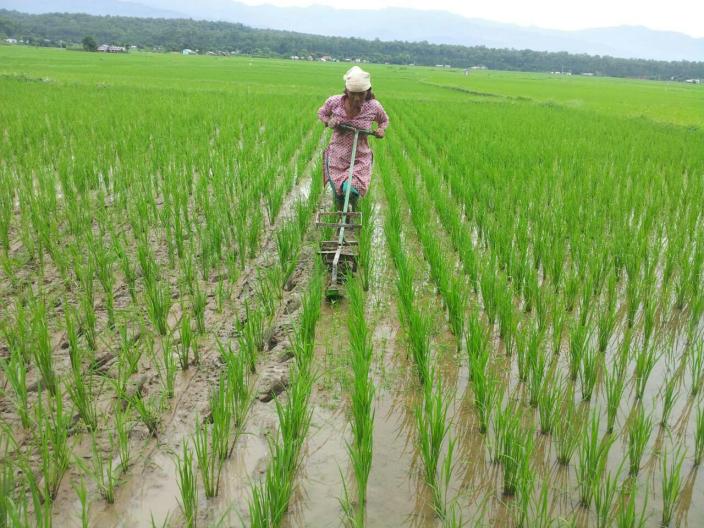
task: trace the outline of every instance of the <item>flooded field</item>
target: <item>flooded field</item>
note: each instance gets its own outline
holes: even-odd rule
[[[332,303],[323,297],[328,274],[317,252],[323,232],[315,227],[316,213],[331,206],[321,182],[321,157],[330,135],[315,118],[315,110],[339,87],[337,66],[235,58],[132,55],[129,75],[83,53],[81,68],[55,51],[17,49],[0,64],[0,88],[12,104],[0,108],[0,526],[123,527],[185,526],[380,527],[640,527],[704,525],[704,481],[699,473],[704,452],[704,170],[703,129],[666,121],[667,84],[651,83],[649,98],[663,87],[657,122],[623,113],[502,96],[507,80],[489,102],[450,87],[467,82],[458,72],[370,65],[377,94],[392,122],[385,140],[370,139],[375,159],[371,191],[364,199],[358,272],[346,280],[343,298]],[[184,80],[176,91],[166,73],[176,68]],[[598,89],[624,92],[600,79]]]

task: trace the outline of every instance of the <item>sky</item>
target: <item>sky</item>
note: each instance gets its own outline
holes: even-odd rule
[[[239,0],[251,5],[267,3],[282,6],[305,6],[313,4],[320,4],[343,9],[373,9],[385,7],[404,7],[418,9],[432,9],[448,11],[470,18],[478,18],[521,25],[553,29],[571,30],[622,25],[640,25],[654,29],[680,32],[695,37],[704,37],[704,0],[582,0],[577,2],[568,0],[492,0],[488,2],[470,2],[458,0],[293,0]]]

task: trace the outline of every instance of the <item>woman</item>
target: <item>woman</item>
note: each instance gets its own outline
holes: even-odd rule
[[[373,121],[379,125],[373,134],[378,138],[383,138],[388,124],[388,118],[382,106],[375,98],[371,89],[370,74],[355,65],[344,74],[345,87],[344,94],[331,96],[318,111],[318,117],[327,126],[334,129],[331,141],[324,153],[323,174],[325,184],[330,183],[338,210],[342,210],[344,203],[344,193],[346,189],[353,141],[353,133],[336,127],[342,123],[360,129],[371,129]],[[365,195],[368,189],[371,177],[372,155],[366,135],[360,135],[358,140],[354,166],[354,170],[350,201],[352,211],[356,209],[357,198]]]

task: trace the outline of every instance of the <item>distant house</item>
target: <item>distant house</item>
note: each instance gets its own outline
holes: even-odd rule
[[[323,55],[325,56],[320,57],[320,61],[326,62],[334,60],[333,59],[332,57],[328,55]]]
[[[183,49],[181,53],[183,54],[181,55],[191,55],[196,53],[195,51],[185,48],[187,49]]]
[[[701,84],[701,79],[688,79],[684,82],[691,84]]]
[[[9,44],[17,44],[17,39],[11,38],[7,38],[3,40]]]
[[[95,50],[99,52],[110,53],[126,53],[127,49],[123,46],[116,46],[107,44],[103,44]]]
[[[300,60],[300,57],[296,55],[293,55],[289,57],[291,58],[289,59],[294,60]]]

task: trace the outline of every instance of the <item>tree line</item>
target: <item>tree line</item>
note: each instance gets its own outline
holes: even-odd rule
[[[276,30],[257,29],[236,23],[181,19],[142,18],[61,13],[33,15],[0,9],[0,37],[20,39],[35,45],[80,45],[88,35],[98,42],[137,46],[141,48],[169,51],[179,51],[185,48],[207,51],[225,51],[265,57],[285,57],[294,56],[319,58],[328,55],[335,58],[362,59],[378,63],[429,65],[448,64],[457,67],[485,66],[489,69],[523,71],[564,71],[576,74],[587,73],[617,77],[632,77],[656,79],[673,79],[704,78],[704,62],[626,59],[594,55],[507,49],[497,49],[478,46],[443,45],[424,42],[384,41],[342,37],[331,37]]]

